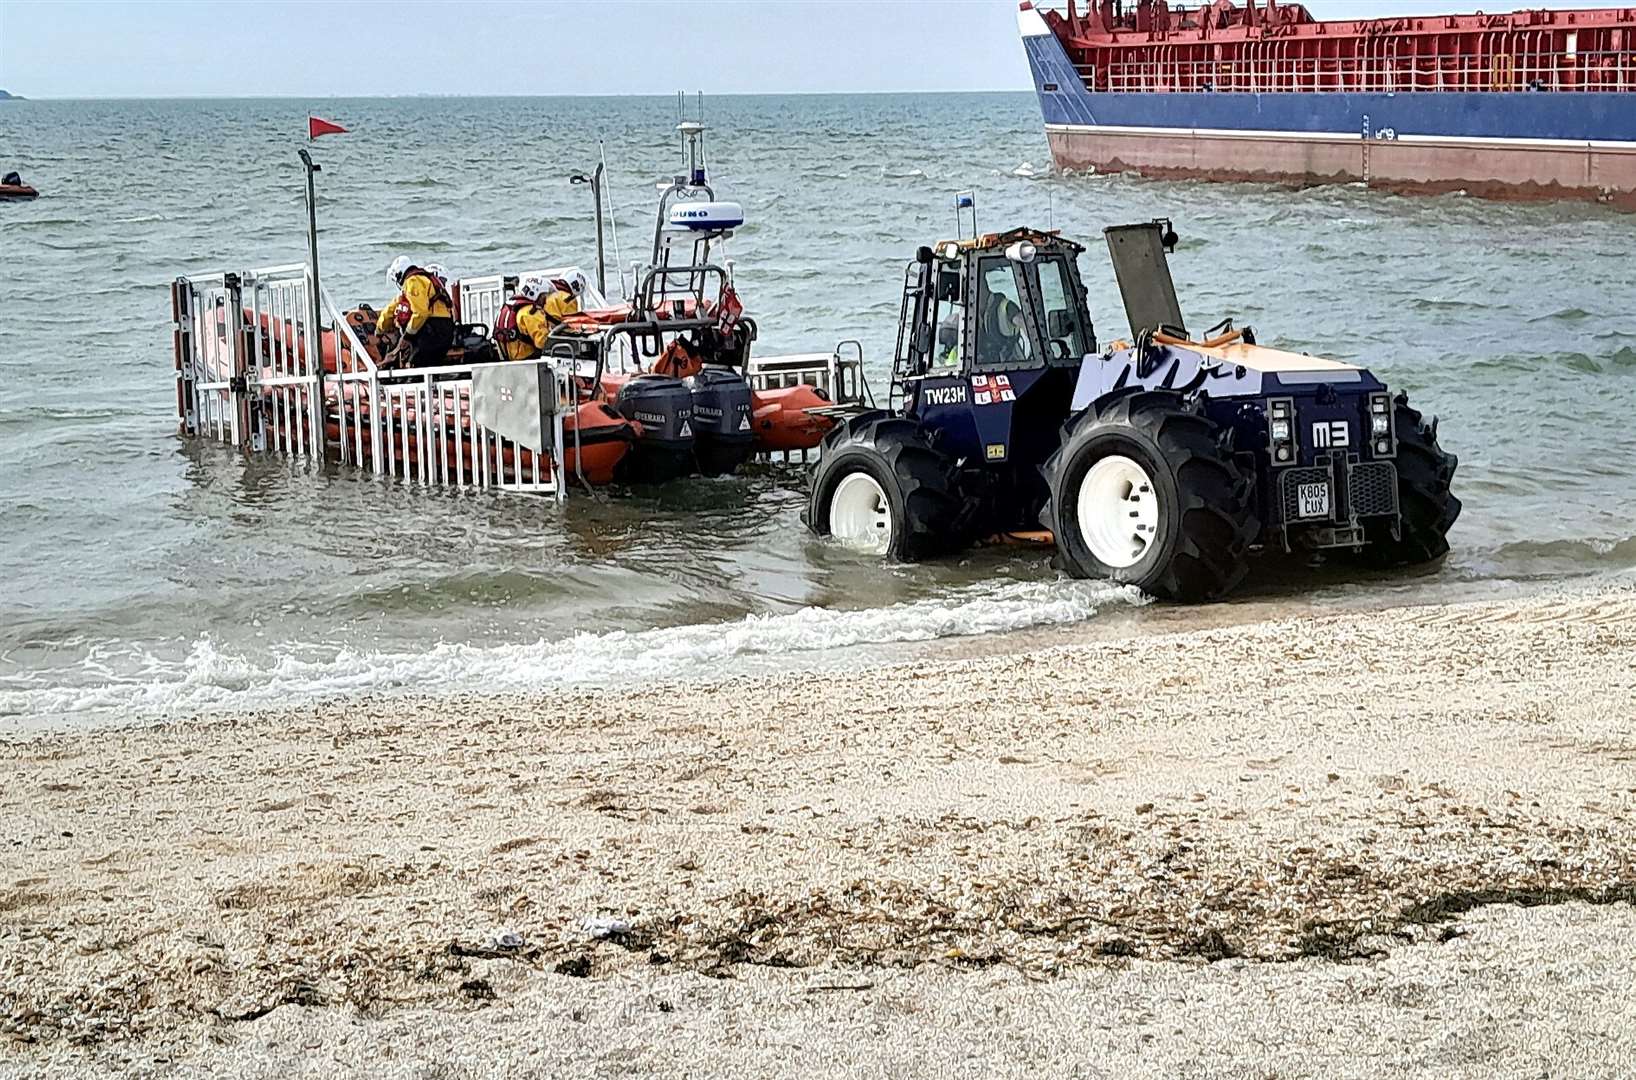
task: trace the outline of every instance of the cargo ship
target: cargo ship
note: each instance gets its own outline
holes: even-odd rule
[[[1280,182],[1290,184],[1357,183],[1405,192],[1450,192],[1501,198],[1585,198],[1636,210],[1636,7],[1319,21],[1296,3],[1219,0],[1189,9],[1159,0],[1088,0],[1085,9],[1043,10],[1024,0],[1018,22],[1055,163],[1060,169],[1135,172],[1154,177]]]

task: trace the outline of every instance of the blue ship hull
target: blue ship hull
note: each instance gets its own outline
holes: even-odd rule
[[[1362,181],[1393,190],[1462,191],[1504,197],[1587,197],[1624,206],[1636,206],[1636,94],[1604,91],[1548,92],[1091,92],[1085,88],[1058,39],[1049,33],[1023,37],[1055,162],[1064,169],[1133,170],[1149,175],[1305,183]]]

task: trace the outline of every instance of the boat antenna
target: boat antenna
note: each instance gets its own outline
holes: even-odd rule
[[[697,94],[697,108],[698,120],[702,131],[705,127],[705,120],[702,89]],[[703,140],[701,135],[700,144],[700,164],[702,169],[707,171],[708,167],[707,158],[707,151],[703,144]]]
[[[600,159],[604,169],[604,182],[607,188],[607,196],[608,216],[614,253],[614,265],[619,272],[621,299],[625,298],[624,274],[617,229],[617,212],[613,198],[613,185],[608,183],[607,162],[604,141],[599,138],[598,142]]]

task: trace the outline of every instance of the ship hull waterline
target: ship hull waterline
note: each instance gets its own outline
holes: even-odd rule
[[[1598,147],[1594,145],[1486,145],[1434,140],[1362,140],[1355,136],[1154,129],[1124,130],[1085,126],[1047,124],[1046,134],[1057,169],[1108,173],[1131,172],[1158,179],[1192,179],[1275,183],[1293,186],[1360,183],[1385,191],[1409,194],[1464,193],[1475,197],[1520,200],[1584,199],[1636,212],[1636,148]]]

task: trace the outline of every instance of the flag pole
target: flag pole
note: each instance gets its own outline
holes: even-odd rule
[[[307,148],[299,148],[298,153],[305,169],[305,193],[308,216],[309,299],[307,355],[311,370],[317,375],[315,416],[319,415],[325,396],[324,389],[325,375],[322,353],[322,309],[316,217],[315,175],[322,168],[313,161]],[[319,450],[320,460],[327,456],[322,428],[318,426],[314,436],[314,444]],[[336,341],[337,377],[339,377],[339,341]]]

